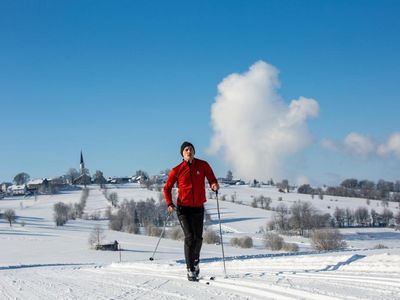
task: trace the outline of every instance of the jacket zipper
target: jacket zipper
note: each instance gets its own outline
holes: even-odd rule
[[[195,203],[194,190],[194,186],[193,182],[192,173],[191,163],[187,164],[189,165],[190,176],[192,187],[192,201],[193,207]],[[193,161],[192,162],[193,164]]]

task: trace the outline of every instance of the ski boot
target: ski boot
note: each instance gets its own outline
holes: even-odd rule
[[[199,278],[200,270],[199,264],[199,260],[195,260],[194,265],[194,272],[197,278]]]
[[[189,268],[187,271],[187,277],[189,281],[198,281],[198,277],[196,275],[195,271],[191,271]]]

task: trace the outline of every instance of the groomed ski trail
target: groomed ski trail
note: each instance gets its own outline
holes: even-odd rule
[[[298,299],[322,300],[345,299],[400,299],[400,280],[398,274],[387,272],[382,269],[374,272],[363,272],[365,265],[364,260],[351,260],[352,264],[357,263],[361,264],[348,269],[350,265],[342,265],[348,259],[344,257],[337,257],[336,263],[330,258],[330,265],[340,265],[340,268],[312,268],[300,270],[290,269],[280,266],[281,271],[277,271],[278,265],[273,266],[272,260],[266,259],[256,260],[251,263],[238,261],[234,263],[247,264],[239,268],[234,269],[228,278],[224,278],[220,263],[203,263],[201,274],[203,278],[200,282],[189,282],[186,277],[185,266],[171,261],[119,263],[103,266],[79,265],[56,265],[44,264],[40,266],[21,268],[3,268],[0,272],[0,299],[27,299],[31,300],[56,299],[157,299],[165,300],[174,299],[275,299],[291,300]],[[384,263],[393,263],[397,261],[397,256],[383,256],[388,258]],[[215,280],[208,280],[211,276],[215,276]]]

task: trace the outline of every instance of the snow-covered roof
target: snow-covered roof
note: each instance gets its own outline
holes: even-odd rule
[[[29,185],[36,185],[41,184],[43,183],[43,179],[34,179],[36,180],[32,180],[27,183]]]
[[[20,190],[25,189],[25,185],[10,185],[12,186],[8,187],[8,189],[15,190]]]

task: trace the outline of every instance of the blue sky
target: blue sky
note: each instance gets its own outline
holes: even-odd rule
[[[399,180],[400,154],[396,138],[400,130],[398,118],[400,107],[398,96],[400,73],[400,1],[9,1],[1,0],[0,5],[0,125],[3,131],[0,146],[0,181],[10,181],[18,172],[25,171],[33,178],[60,176],[72,167],[78,168],[80,149],[84,152],[86,164],[91,173],[101,169],[106,176],[134,174],[136,170],[143,169],[153,175],[180,162],[179,147],[184,140],[192,141],[196,147],[196,156],[210,161],[218,176],[224,176],[228,169],[238,170],[234,161],[226,159],[226,145],[213,155],[208,150],[215,130],[210,112],[219,94],[218,85],[232,73],[245,74],[258,60],[279,69],[277,93],[286,106],[301,96],[317,101],[319,109],[318,117],[306,119],[304,125],[312,139],[305,147],[281,159],[279,172],[267,169],[265,177],[286,177],[293,181],[303,178],[314,184],[336,183],[345,178]],[[345,139],[351,133],[357,133],[356,143]],[[372,148],[365,145],[373,142]]]

